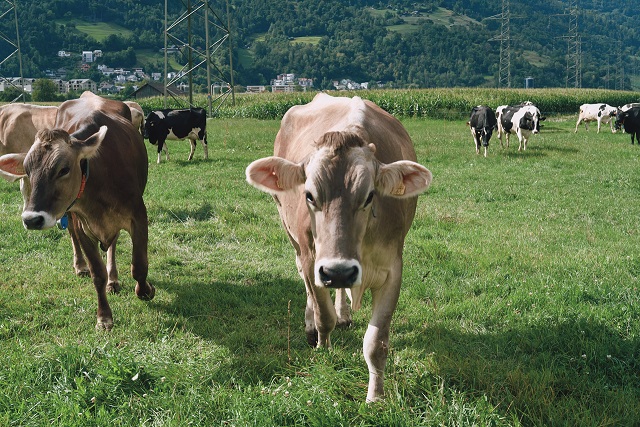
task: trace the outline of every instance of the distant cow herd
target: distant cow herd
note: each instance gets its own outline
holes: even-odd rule
[[[489,106],[480,105],[472,109],[468,123],[478,155],[483,147],[486,158],[490,139],[494,130],[496,131],[502,148],[504,148],[502,137],[504,135],[506,139],[506,146],[509,147],[509,136],[514,133],[517,137],[519,142],[518,151],[525,151],[530,135],[539,133],[541,126],[540,122],[546,119],[532,102],[527,101],[517,105],[502,105],[493,110]],[[640,103],[632,103],[619,107],[613,107],[604,103],[599,104],[583,104],[580,108],[578,120],[575,127],[575,133],[583,122],[587,131],[589,122],[597,122],[597,130],[599,134],[602,124],[610,124],[611,132],[615,133],[622,128],[627,133],[631,134],[631,145],[637,137],[640,145]]]
[[[430,187],[432,172],[418,163],[411,139],[401,122],[371,102],[360,98],[335,97],[320,93],[309,104],[292,107],[283,118],[275,139],[273,155],[253,161],[245,170],[247,183],[272,195],[286,233],[296,253],[296,266],[306,288],[305,332],[310,346],[331,348],[331,335],[335,328],[352,324],[352,310],[360,309],[365,291],[371,291],[372,312],[363,341],[363,353],[369,372],[367,402],[383,398],[383,378],[389,350],[390,323],[400,295],[403,248],[416,211],[418,195]],[[157,146],[157,163],[164,149],[168,161],[167,140],[190,139],[191,149],[188,159],[192,160],[198,140],[203,146],[205,160],[208,156],[205,110],[198,108],[150,111],[146,116],[138,103],[114,101],[86,92],[79,99],[63,102],[58,108],[20,104],[0,106],[0,175],[8,181],[20,180],[23,200],[22,223],[27,230],[42,230],[57,226],[70,230],[75,274],[91,276],[98,300],[96,329],[111,330],[115,321],[106,294],[120,291],[116,262],[116,243],[121,229],[131,234],[132,250],[131,274],[136,282],[135,295],[144,300],[154,299],[155,289],[148,281],[148,218],[143,196],[147,182],[149,164],[144,139]],[[515,105],[473,107],[469,123],[478,155],[483,148],[485,157],[494,130],[508,148],[511,134],[518,138],[519,150],[526,150],[530,136],[538,133],[545,118],[534,104],[527,102]],[[640,104],[629,104],[619,108],[601,104],[582,105],[575,131],[581,123],[610,123],[612,132],[622,128],[640,143]],[[99,248],[107,252],[107,264],[103,261]]]

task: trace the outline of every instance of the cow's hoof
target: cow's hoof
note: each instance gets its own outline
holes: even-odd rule
[[[146,289],[142,288],[138,282],[136,285],[135,292],[139,299],[148,301],[153,299],[155,295],[155,289],[150,283],[146,282]]]
[[[111,318],[98,318],[97,320],[96,327],[95,327],[97,331],[111,331],[111,330],[113,326],[113,319]]]
[[[90,275],[90,271],[88,267],[84,266],[85,267],[74,267],[75,273],[77,276],[82,277],[89,277]]]
[[[346,319],[342,320],[338,320],[336,324],[336,327],[342,329],[346,329],[350,328],[353,324],[353,321],[350,319]]]
[[[106,287],[106,291],[109,293],[116,294],[120,292],[121,288],[120,282],[118,281],[112,281],[114,282],[109,282]]]
[[[316,329],[314,329],[310,331],[305,331],[308,344],[313,348],[317,347],[318,343],[318,333]]]

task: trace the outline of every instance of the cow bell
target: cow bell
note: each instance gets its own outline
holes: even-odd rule
[[[66,230],[68,227],[68,217],[66,213],[57,221],[57,228],[61,230]]]

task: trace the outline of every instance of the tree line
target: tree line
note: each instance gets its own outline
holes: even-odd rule
[[[234,81],[241,85],[266,84],[279,73],[290,73],[314,79],[316,88],[331,89],[332,81],[345,78],[361,82],[381,82],[387,87],[416,88],[478,86],[496,87],[500,61],[500,19],[494,19],[501,12],[500,3],[488,0],[427,0],[420,2],[401,0],[386,2],[367,0],[283,0],[276,3],[253,0],[230,0],[231,31],[234,56]],[[99,81],[103,76],[94,68],[84,74],[68,59],[56,57],[59,49],[74,51],[101,49],[106,53],[101,61],[112,67],[131,67],[144,61],[146,72],[163,72],[163,60],[159,51],[164,45],[164,5],[156,0],[112,0],[106,3],[98,0],[42,0],[38,2],[17,2],[25,76],[42,77],[47,69],[67,68],[70,78],[91,78]],[[581,81],[584,88],[631,89],[640,64],[640,18],[627,3],[581,0],[578,18],[581,41]],[[513,86],[520,87],[526,77],[533,77],[537,87],[565,87],[567,74],[568,32],[567,1],[536,3],[512,0],[510,68]],[[130,30],[130,34],[113,34],[100,42],[74,29],[76,20],[116,23]],[[230,73],[226,49],[219,49],[214,60],[222,74]],[[169,1],[171,21],[184,12],[183,2]],[[3,76],[17,75],[17,61],[7,61],[0,70]],[[204,35],[203,25],[193,25],[193,42],[202,46]],[[13,23],[6,20],[0,23],[2,33],[11,34]],[[182,41],[188,38],[185,26],[176,29],[176,37]],[[226,22],[225,7],[211,2],[213,6]],[[0,55],[8,54],[12,47],[0,43]],[[187,55],[183,51],[176,59],[178,63],[185,63]],[[195,84],[202,84],[205,76],[195,75]],[[442,18],[442,10],[449,11],[451,16]],[[156,53],[142,58],[141,51]]]

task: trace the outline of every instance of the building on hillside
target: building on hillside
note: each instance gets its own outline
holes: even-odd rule
[[[164,87],[162,84],[154,83],[148,82],[150,83],[145,84],[134,91],[131,96],[132,99],[139,99],[158,96],[164,96]],[[179,96],[185,96],[186,94],[178,89],[175,85],[168,86],[168,91]]]
[[[266,87],[262,85],[256,85],[252,86],[246,86],[246,92],[249,93],[261,93],[266,91]]]
[[[82,54],[82,62],[85,63],[90,63],[94,62],[94,52],[92,51],[83,51]]]
[[[73,91],[80,92],[89,91],[93,93],[97,93],[97,83],[90,79],[73,79],[68,81],[68,91]]]

